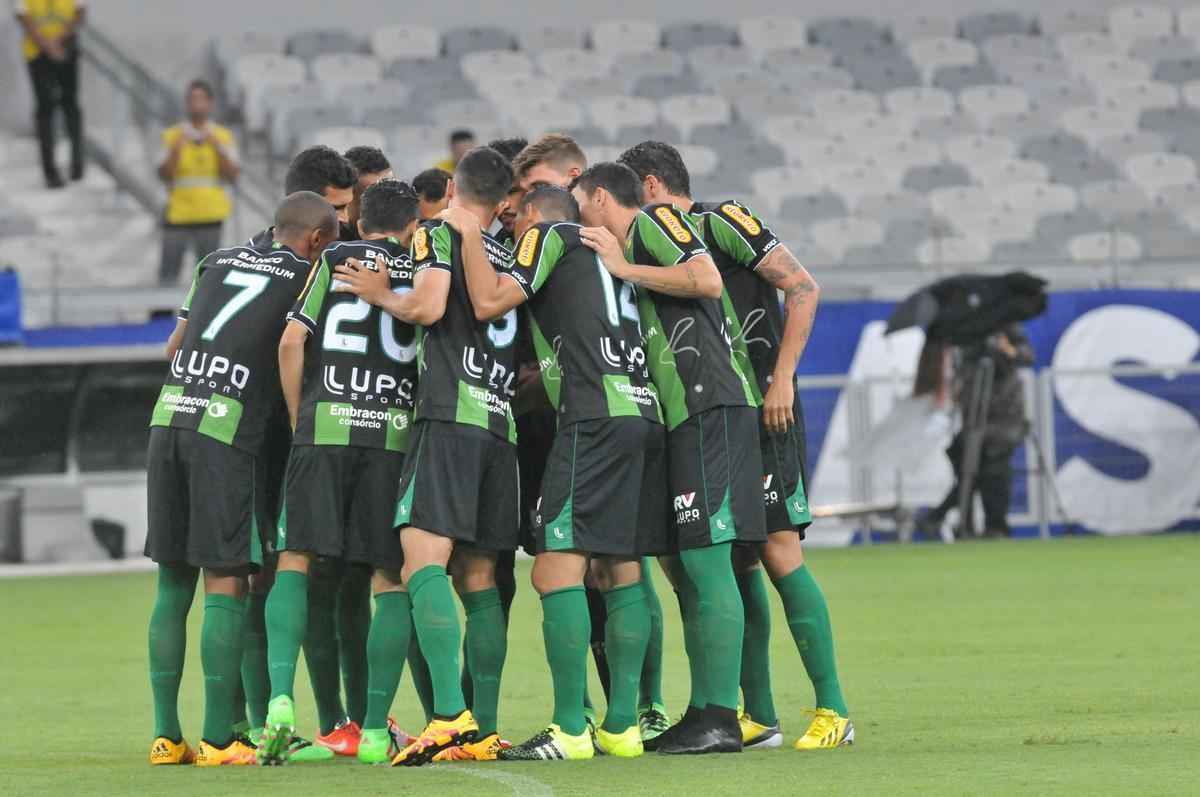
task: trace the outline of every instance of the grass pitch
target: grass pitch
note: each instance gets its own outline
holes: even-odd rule
[[[534,797],[579,795],[840,794],[1195,794],[1200,776],[1200,620],[1200,535],[1140,539],[899,546],[813,551],[810,558],[833,612],[842,678],[858,733],[858,746],[829,753],[800,754],[791,749],[686,759],[649,754],[638,760],[599,759],[580,763],[453,764],[413,769],[367,768],[350,761],[261,769],[150,768],[146,762],[152,716],[146,672],[145,627],[153,594],[152,575],[0,580],[0,712],[7,730],[0,748],[0,788],[10,794],[103,794],[235,795],[366,794],[515,795]],[[501,707],[501,729],[509,739],[522,740],[549,721],[550,691],[540,632],[540,608],[530,588],[527,562],[521,567]],[[775,598],[774,689],[788,744],[804,729],[811,691]],[[672,714],[683,708],[688,682],[675,603],[659,580],[667,622],[666,694]],[[192,642],[180,710],[189,741],[198,742],[202,706],[198,643]],[[406,673],[394,711],[404,728],[418,728],[419,710]],[[298,710],[306,734],[315,720],[305,674],[299,674]],[[199,639],[200,602],[196,602],[191,639]]]

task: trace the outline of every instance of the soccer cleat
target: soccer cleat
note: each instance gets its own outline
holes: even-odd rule
[[[743,751],[742,734],[735,709],[718,707],[710,704],[692,720],[681,721],[679,729],[672,729],[668,740],[660,742],[657,749],[659,753],[676,755],[683,754],[731,753]]]
[[[458,761],[493,761],[498,759],[498,755],[503,749],[507,749],[498,734],[493,733],[476,742],[466,743],[444,749],[433,758],[435,763]]]
[[[298,736],[292,736],[288,745],[288,762],[293,763],[307,763],[328,761],[333,760],[336,756],[334,752],[328,748],[317,745],[310,741]]]
[[[853,745],[855,737],[854,726],[848,718],[842,717],[831,709],[818,708],[812,721],[805,733],[793,744],[796,750],[808,750],[831,749],[836,747]]]
[[[151,766],[169,765],[190,765],[194,763],[196,758],[195,752],[185,740],[181,739],[177,742],[165,737],[160,736],[153,741],[149,756],[149,762]]]
[[[417,739],[405,731],[401,730],[393,718],[389,716],[387,722],[387,729],[392,743],[397,751],[406,747]]]
[[[346,718],[339,722],[329,734],[322,735],[318,734],[315,740],[316,744],[331,750],[337,755],[351,757],[356,756],[362,729],[358,724]]]
[[[239,765],[254,765],[256,761],[256,750],[245,737],[234,737],[223,749],[202,740],[195,761],[195,766],[201,767]]]
[[[272,766],[286,764],[290,756],[290,745],[295,729],[295,708],[292,699],[286,695],[279,695],[270,701],[265,726],[260,740],[257,744],[256,756],[259,764],[263,766]]]
[[[780,726],[778,722],[771,726],[764,725],[753,720],[750,715],[739,709],[738,718],[741,731],[744,750],[755,749],[770,749],[777,748],[782,745],[783,738]]]
[[[389,761],[395,752],[392,736],[389,729],[362,729],[360,741],[357,752],[357,758],[361,763],[370,764],[381,764]]]
[[[505,761],[576,760],[587,760],[594,758],[595,750],[592,734],[587,730],[578,735],[567,735],[556,723],[550,726],[522,744],[516,745],[499,753],[499,759]]]
[[[596,745],[603,754],[626,758],[635,758],[641,756],[644,750],[641,732],[639,726],[631,726],[622,733],[612,733],[600,728],[596,730]]]
[[[656,739],[669,729],[670,722],[667,716],[665,706],[658,704],[651,705],[639,708],[639,714],[638,723],[643,743]]]
[[[465,710],[452,720],[433,719],[418,738],[398,752],[392,761],[392,766],[419,766],[429,763],[441,750],[474,741],[478,733],[478,726],[469,710]]]
[[[643,746],[646,751],[656,751],[659,746],[667,742],[678,731],[701,719],[703,715],[703,709],[697,708],[689,704],[683,716],[674,725],[670,725],[667,729],[655,737],[648,739],[643,738]]]

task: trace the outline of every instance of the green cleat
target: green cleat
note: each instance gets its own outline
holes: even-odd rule
[[[651,741],[659,736],[670,727],[670,720],[668,719],[665,706],[656,703],[640,707],[639,711],[638,724],[643,742]]]
[[[284,694],[270,700],[266,722],[261,742],[257,747],[257,760],[261,766],[272,766],[286,764],[291,754],[290,748],[295,728],[295,712],[293,700]]]
[[[334,759],[337,755],[329,749],[297,736],[293,736],[288,745],[288,761],[292,763],[305,763],[329,761]]]
[[[365,764],[381,764],[388,763],[391,758],[391,736],[388,729],[367,729],[363,728],[357,754],[358,761]]]

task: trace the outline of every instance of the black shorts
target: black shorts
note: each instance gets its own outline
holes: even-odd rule
[[[798,397],[794,409],[795,424],[785,434],[772,434],[762,425],[760,412],[760,444],[763,462],[763,497],[768,533],[795,530],[804,539],[805,531],[812,521],[806,490],[806,440],[803,414]]]
[[[256,459],[250,454],[190,430],[156,427],[150,430],[147,460],[148,528],[144,552],[147,557],[161,564],[186,564],[202,568],[252,571],[263,563],[263,547],[260,531],[269,527],[261,493],[256,487]]]
[[[530,554],[536,553],[534,522],[548,456],[557,432],[557,411],[550,409],[535,409],[516,418],[518,463],[520,478],[520,507],[521,511],[520,544]]]
[[[519,481],[515,446],[482,428],[450,422],[422,419],[412,427],[408,454],[400,481],[393,523],[396,528],[414,527],[441,535],[486,551],[508,551],[517,548],[519,521]]]
[[[547,461],[535,522],[536,553],[573,550],[592,554],[632,557],[668,552],[668,522],[665,472],[666,468],[665,430],[659,423],[641,418],[623,417],[579,421],[558,431]]]
[[[399,570],[403,564],[403,552],[393,524],[398,486],[404,462],[403,453],[371,448],[327,445],[317,446],[294,446],[288,463],[282,511],[278,521],[276,549],[308,553],[387,570]]]
[[[767,540],[762,494],[762,459],[759,446],[759,412],[755,407],[715,407],[691,417],[668,433],[669,485],[674,521],[673,550],[688,550],[727,542],[758,543]]]

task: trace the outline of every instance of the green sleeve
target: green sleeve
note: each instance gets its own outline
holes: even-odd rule
[[[187,320],[190,312],[190,306],[197,288],[199,278],[209,256],[206,256],[199,261],[193,273],[193,277],[188,291],[177,315],[179,319]]]
[[[740,265],[750,270],[755,270],[770,251],[779,245],[779,240],[760,218],[743,204],[730,201],[704,214],[714,248],[718,249]]]
[[[633,251],[640,264],[649,265],[671,266],[708,252],[696,228],[687,217],[672,206],[663,204],[650,207],[640,212],[635,222],[638,244]],[[649,263],[640,263],[643,255]]]
[[[453,244],[450,227],[443,222],[428,222],[419,226],[413,237],[410,247],[410,253],[413,263],[414,273],[432,267],[450,271],[453,261]]]
[[[331,269],[324,253],[319,262],[311,273],[308,281],[289,315],[289,320],[296,320],[308,328],[311,334],[316,331],[321,310],[331,285]]]
[[[532,298],[543,286],[566,251],[566,244],[554,225],[538,225],[527,230],[518,243],[513,268],[507,272],[521,287],[527,298]]]

